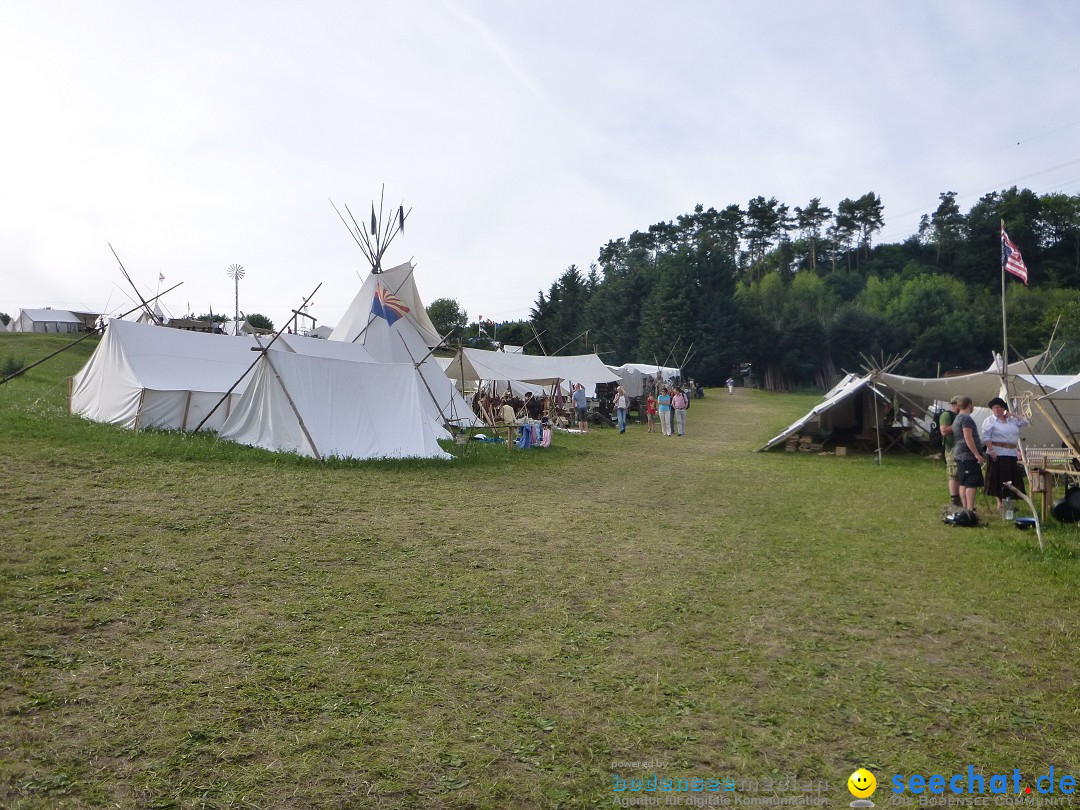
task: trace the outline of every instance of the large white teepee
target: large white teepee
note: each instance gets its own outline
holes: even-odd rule
[[[422,406],[427,413],[437,436],[444,438],[450,435],[446,427],[466,427],[477,423],[472,410],[429,351],[439,344],[441,338],[428,317],[413,278],[414,264],[408,262],[378,273],[370,273],[341,321],[329,337],[329,342],[338,341],[362,345],[375,360],[388,363],[410,363],[417,369],[420,379]]]

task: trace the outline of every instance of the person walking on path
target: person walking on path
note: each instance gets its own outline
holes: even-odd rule
[[[627,414],[629,409],[629,399],[626,395],[622,386],[618,386],[616,392],[614,399],[614,403],[617,413],[618,426],[620,434],[626,433]]]
[[[672,398],[667,386],[664,386],[657,400],[661,426],[663,435],[668,436],[672,436],[672,411],[671,406]]]
[[[677,434],[679,436],[684,436],[686,428],[686,415],[689,404],[689,399],[686,393],[680,388],[676,388],[672,398],[672,405],[674,412]]]

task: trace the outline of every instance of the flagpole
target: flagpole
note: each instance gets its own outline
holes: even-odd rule
[[[1001,265],[1001,300],[1002,314],[1003,346],[1001,376],[1003,385],[1006,385],[1006,377],[1008,365],[1007,355],[1008,350],[1006,303],[1005,255],[1004,246],[1004,221],[1002,217],[1000,223],[1002,238]]]

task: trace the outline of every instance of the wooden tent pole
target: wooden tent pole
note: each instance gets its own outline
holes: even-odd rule
[[[135,292],[141,303],[141,306],[150,318],[156,321],[156,318],[152,310],[149,308],[148,303],[142,296],[112,246],[111,243],[107,243],[110,249],[120,266],[122,273]]]
[[[446,414],[438,401],[420,370],[420,364],[424,361],[416,362],[414,359],[404,338],[400,333],[396,333],[402,342],[406,352],[409,356],[414,365],[414,369],[423,382],[424,386],[437,409],[444,424],[448,429],[453,426],[453,422],[447,418]]]
[[[228,390],[224,393],[222,397],[204,417],[192,432],[198,432],[209,419],[216,411],[228,398],[240,383],[252,370],[258,362],[258,358],[251,364]],[[280,336],[284,326],[276,332],[265,348],[252,349],[255,351],[266,352]],[[309,301],[322,286],[322,281],[304,301],[301,307]]]
[[[882,454],[880,434],[880,419],[878,413],[878,398],[872,382],[870,388],[874,403],[875,427],[877,446],[875,464],[880,465],[882,461]]]
[[[261,343],[256,335],[254,340],[259,344],[262,357],[269,366],[282,390],[297,420],[299,426],[310,446],[315,456],[316,460],[320,462],[324,460],[311,435],[307,428],[303,418],[290,393],[270,357],[269,351],[261,348]]]

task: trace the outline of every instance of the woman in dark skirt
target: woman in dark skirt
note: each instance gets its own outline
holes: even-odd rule
[[[999,510],[1002,505],[1002,499],[1016,494],[1003,485],[1007,482],[1024,492],[1023,471],[1018,461],[1019,429],[1029,424],[1029,420],[1009,413],[1007,404],[1001,397],[995,397],[988,404],[993,414],[984,420],[981,431],[989,460],[984,492],[995,497]]]

